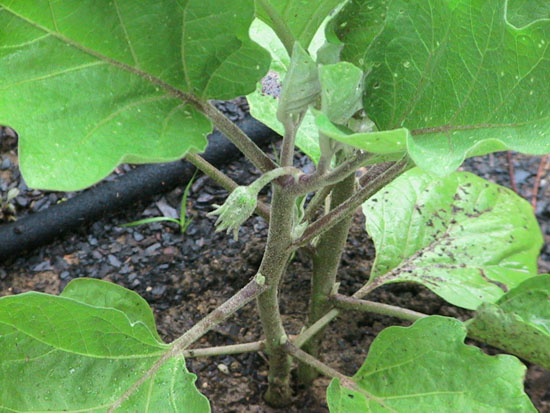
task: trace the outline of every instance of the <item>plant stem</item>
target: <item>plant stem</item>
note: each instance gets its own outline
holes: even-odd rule
[[[301,237],[292,243],[292,248],[294,249],[306,244],[312,239],[322,234],[340,222],[355,211],[362,203],[391,181],[407,169],[408,163],[406,159],[393,164],[357,192],[345,202],[341,204],[330,212],[308,226]]]
[[[343,163],[331,171],[325,174],[319,174],[315,173],[301,177],[300,182],[292,188],[294,192],[300,195],[315,191],[326,186],[338,183],[350,175],[355,174],[358,168],[362,167],[371,159],[373,155],[369,153],[361,153],[352,159]]]
[[[329,323],[340,314],[340,310],[334,308],[305,330],[294,340],[293,344],[298,347],[302,347],[313,337],[320,331],[324,329],[327,324]],[[360,299],[384,283],[387,279],[378,276],[374,281],[370,281],[352,295],[353,298]]]
[[[269,0],[257,0],[257,4],[261,6],[272,21],[272,27],[275,32],[283,44],[289,56],[292,56],[293,47],[295,42],[294,36],[293,35],[285,21],[282,18],[277,11],[271,4]]]
[[[313,218],[315,214],[320,207],[328,196],[332,191],[335,185],[330,185],[323,188],[316,193],[307,206],[305,210],[304,215],[301,222],[306,222]]]
[[[190,345],[201,337],[218,324],[228,318],[239,309],[263,293],[268,288],[265,284],[265,280],[259,273],[254,278],[239,291],[228,300],[218,307],[171,344],[171,348],[157,360],[149,370],[144,374],[118,399],[109,408],[108,412],[113,412],[153,375],[170,359],[181,353]]]
[[[351,213],[337,225],[332,227],[321,236],[316,248],[316,253],[313,259],[313,268],[311,298],[307,325],[310,326],[320,319],[331,307],[329,297],[336,281],[336,277],[352,220]],[[355,175],[351,174],[341,182],[336,184],[332,192],[331,209],[333,210],[353,195],[355,187]],[[300,363],[298,370],[298,378],[301,383],[309,385],[317,375],[316,371],[306,364]],[[314,357],[318,357],[323,334],[321,330],[317,335],[310,340],[304,347],[305,351]]]
[[[195,349],[191,349],[183,351],[184,358],[195,358],[217,356],[223,355],[240,354],[244,353],[261,351],[264,347],[265,344],[263,340],[254,342],[230,345]]]
[[[188,161],[204,173],[219,185],[225,189],[230,193],[239,186],[238,184],[203,158],[197,154],[187,154],[185,158]],[[269,222],[270,209],[268,205],[260,201],[258,201],[255,212],[265,220]]]
[[[286,333],[283,326],[279,308],[278,286],[291,252],[289,248],[293,223],[293,217],[295,205],[295,197],[291,195],[283,188],[273,183],[273,197],[269,230],[267,244],[259,271],[266,279],[267,291],[257,298],[258,308],[265,336],[266,352],[269,356],[268,390],[265,395],[266,402],[276,407],[286,406],[291,403],[290,373],[291,367],[290,359],[281,346],[287,339]]]
[[[316,358],[312,356],[295,345],[289,342],[286,342],[283,347],[286,352],[294,357],[304,364],[306,364],[326,376],[339,379],[349,387],[353,388],[356,387],[352,382],[350,377],[346,376],[329,366],[323,363]]]
[[[214,124],[262,173],[264,173],[276,168],[277,166],[247,135],[237,126],[227,118],[216,108],[208,102],[199,101],[194,102],[198,109],[206,115]]]
[[[260,177],[248,186],[250,189],[257,193],[266,185],[275,179],[285,175],[289,175],[294,177],[298,177],[302,172],[300,169],[289,166],[284,166],[265,173]]]
[[[330,301],[335,307],[346,310],[362,311],[394,317],[405,320],[411,321],[415,321],[421,318],[427,317],[428,315],[404,308],[371,301],[363,300],[357,298],[345,296],[340,294],[336,294],[330,297]]]

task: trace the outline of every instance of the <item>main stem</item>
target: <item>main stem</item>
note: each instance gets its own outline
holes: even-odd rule
[[[353,216],[349,216],[341,221],[339,225],[333,227],[322,235],[316,248],[316,253],[313,258],[312,290],[308,320],[308,327],[318,321],[331,307],[329,299],[334,287],[342,253],[346,243]],[[355,188],[355,176],[352,174],[334,187],[331,200],[331,209],[334,209],[352,196]],[[318,372],[308,364],[300,363],[298,369],[298,380],[305,385],[309,384],[317,377]],[[324,329],[322,330],[304,346],[303,350],[314,357],[318,357]]]
[[[291,360],[282,347],[287,338],[283,325],[279,309],[278,286],[290,255],[291,233],[292,229],[295,197],[281,186],[273,184],[273,197],[271,209],[270,225],[267,243],[262,262],[259,271],[266,279],[267,290],[257,299],[258,308],[265,336],[265,348],[269,358],[268,389],[265,395],[265,399],[271,406],[282,407],[292,403],[290,383]]]

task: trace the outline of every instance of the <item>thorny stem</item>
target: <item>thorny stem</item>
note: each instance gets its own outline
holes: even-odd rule
[[[194,103],[214,124],[262,173],[264,173],[276,168],[277,166],[243,131],[231,121],[224,116],[218,109],[208,102],[199,101]]]
[[[185,159],[212,179],[212,180],[225,189],[230,193],[239,186],[238,184],[203,158],[197,154],[187,154]],[[265,220],[269,222],[270,209],[268,205],[260,201],[258,201],[255,212]]]
[[[295,249],[307,243],[314,238],[322,234],[340,222],[355,211],[364,201],[376,193],[377,191],[390,182],[397,176],[406,170],[409,161],[405,159],[391,165],[382,173],[374,178],[345,202],[341,204],[330,212],[317,220],[308,226],[301,237],[292,243],[291,248]]]
[[[288,247],[291,242],[291,237],[296,196],[289,195],[285,188],[273,184],[273,197],[269,230],[267,244],[259,271],[265,278],[268,289],[257,300],[260,317],[265,336],[266,352],[269,356],[268,390],[265,395],[266,401],[273,406],[280,407],[291,404],[290,374],[291,368],[290,359],[281,346],[287,338],[280,316],[278,291],[279,283],[291,253]]]
[[[239,309],[266,291],[268,287],[265,283],[265,279],[259,273],[254,278],[239,291],[229,299],[205,317],[180,337],[172,343],[170,350],[160,357],[148,371],[138,380],[117,400],[112,404],[108,411],[110,413],[115,411],[126,400],[147,380],[152,376],[170,359],[182,353],[186,348],[205,334],[211,329],[229,317]]]
[[[273,24],[273,28],[275,32],[283,44],[289,56],[292,56],[293,47],[295,42],[294,36],[286,23],[282,18],[277,11],[271,4],[269,0],[257,0],[257,2],[264,10],[271,20]]]
[[[411,321],[415,321],[421,318],[427,317],[428,315],[404,308],[376,302],[364,300],[339,294],[336,294],[330,297],[331,303],[336,307],[345,310],[352,310],[361,311],[399,318],[400,319]]]
[[[352,220],[352,215],[348,215],[340,224],[331,228],[321,236],[316,248],[316,253],[313,259],[313,270],[310,305],[307,326],[312,325],[326,313],[331,307],[328,299],[333,289],[343,250],[345,246]],[[354,194],[356,177],[352,174],[341,182],[336,184],[332,193],[331,209],[335,208]],[[298,372],[299,381],[304,384],[310,384],[316,376],[316,371],[312,370],[308,365],[300,364]],[[304,346],[304,350],[314,357],[318,357],[322,338],[322,331],[321,331]]]

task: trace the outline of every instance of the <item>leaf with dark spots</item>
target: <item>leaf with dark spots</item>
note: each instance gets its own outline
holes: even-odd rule
[[[508,290],[536,273],[536,262],[542,242],[542,237],[531,206],[513,192],[468,173],[455,173],[445,178],[437,178],[416,168],[398,178],[375,196],[383,203],[368,201],[363,205],[367,229],[375,244],[377,254],[371,273],[371,282],[380,277],[382,283],[409,281],[421,283],[452,304],[469,309],[475,309],[484,302],[495,302]]]
[[[476,312],[475,317],[467,322],[469,335],[473,337],[505,351],[519,356],[529,361],[540,365],[546,369],[550,369],[550,275],[540,275],[527,280],[505,294],[495,303],[484,303]]]

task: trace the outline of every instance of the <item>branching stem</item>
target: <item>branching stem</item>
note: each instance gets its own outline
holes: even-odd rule
[[[427,317],[428,315],[404,308],[376,302],[364,300],[339,294],[336,294],[330,297],[331,303],[336,307],[345,310],[361,311],[399,318],[400,319],[411,321],[415,321],[421,318]]]
[[[377,191],[390,182],[397,176],[406,170],[409,161],[405,159],[391,165],[382,173],[373,179],[345,202],[341,204],[330,212],[308,226],[301,237],[292,243],[291,247],[294,249],[306,244],[311,240],[325,232],[354,212],[364,201],[376,193]]]
[[[235,124],[224,116],[218,109],[208,102],[196,101],[195,106],[209,118],[214,124],[262,173],[267,172],[278,167],[276,164]]]
[[[213,347],[192,349],[184,350],[183,354],[185,358],[196,358],[217,356],[224,355],[238,354],[261,351],[265,345],[264,341],[258,341],[254,342],[230,345]]]
[[[260,295],[267,290],[267,286],[261,274],[258,274],[238,292],[225,302],[205,317],[180,337],[172,343],[171,348],[157,360],[149,370],[144,374],[118,399],[109,408],[108,413],[113,412],[119,407],[144,383],[152,376],[170,359],[182,353],[186,348],[205,334],[211,329],[229,317],[245,305]]]
[[[292,188],[293,193],[300,195],[312,192],[324,187],[338,183],[350,175],[355,173],[357,169],[367,164],[373,155],[369,153],[360,153],[352,159],[343,163],[331,171],[325,174],[314,173],[310,175],[305,175],[301,178],[299,183]]]

